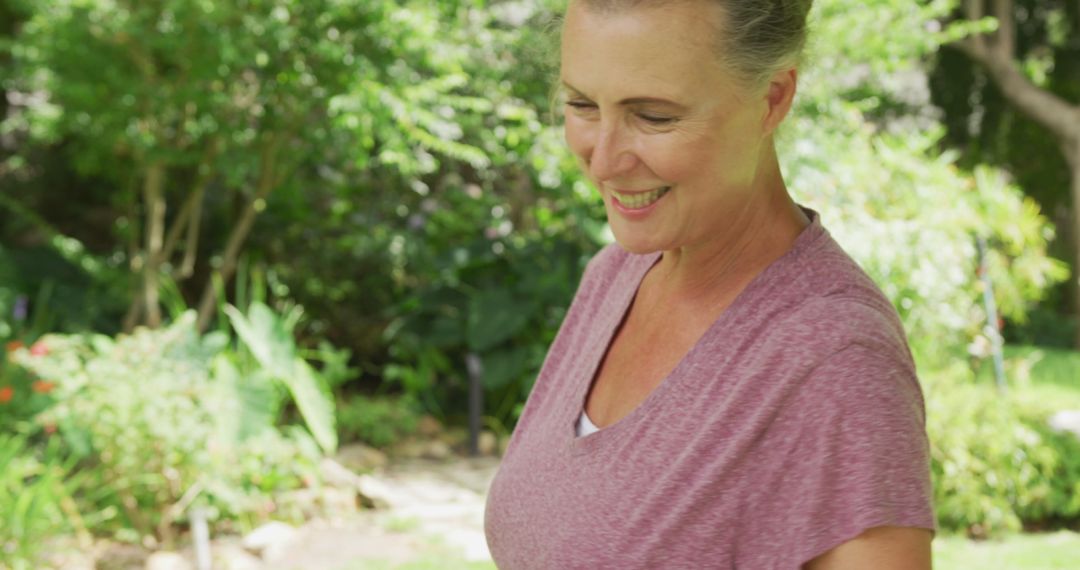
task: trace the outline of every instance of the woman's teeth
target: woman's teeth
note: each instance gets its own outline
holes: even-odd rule
[[[613,191],[612,196],[622,205],[631,209],[638,209],[646,207],[650,205],[658,200],[672,188],[669,186],[665,186],[651,191],[631,194],[626,194]]]

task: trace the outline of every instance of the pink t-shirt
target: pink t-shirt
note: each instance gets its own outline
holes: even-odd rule
[[[486,533],[492,556],[500,569],[793,569],[870,528],[886,525],[935,529],[923,400],[902,327],[890,302],[822,227],[817,213],[807,210],[812,220],[789,252],[756,277],[642,404],[617,423],[581,438],[574,434],[592,378],[641,281],[661,254],[633,255],[613,244],[592,259],[534,386],[490,490],[486,510]]]

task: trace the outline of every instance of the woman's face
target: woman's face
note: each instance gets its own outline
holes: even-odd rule
[[[707,2],[673,2],[659,8],[633,8],[612,13],[596,12],[575,1],[568,9],[563,30],[561,72],[565,101],[565,133],[567,142],[603,198],[612,230],[618,242],[628,251],[643,253],[700,245],[722,234],[750,201],[766,136],[763,121],[769,109],[764,95],[752,94],[719,64],[715,50],[719,8]]]

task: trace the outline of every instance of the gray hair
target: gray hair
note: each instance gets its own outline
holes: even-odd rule
[[[751,87],[763,87],[774,73],[799,63],[806,43],[808,14],[814,0],[695,0],[712,3],[720,8],[724,16],[724,25],[717,35],[719,39],[716,49],[721,62],[738,75]],[[589,9],[604,12],[616,12],[640,6],[655,7],[686,0],[579,0]]]

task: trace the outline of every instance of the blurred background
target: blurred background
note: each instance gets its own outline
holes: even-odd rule
[[[0,0],[0,566],[17,568],[489,568],[480,522],[485,488],[589,257],[611,239],[599,199],[580,175],[562,140],[558,102],[553,99],[560,0]],[[796,200],[821,212],[824,224],[888,294],[906,324],[926,396],[940,534],[934,551],[938,568],[1075,568],[1080,556],[1080,224],[1080,3],[1066,0],[817,0],[796,108],[778,135],[784,171]],[[480,389],[478,436],[469,436],[470,382]]]

